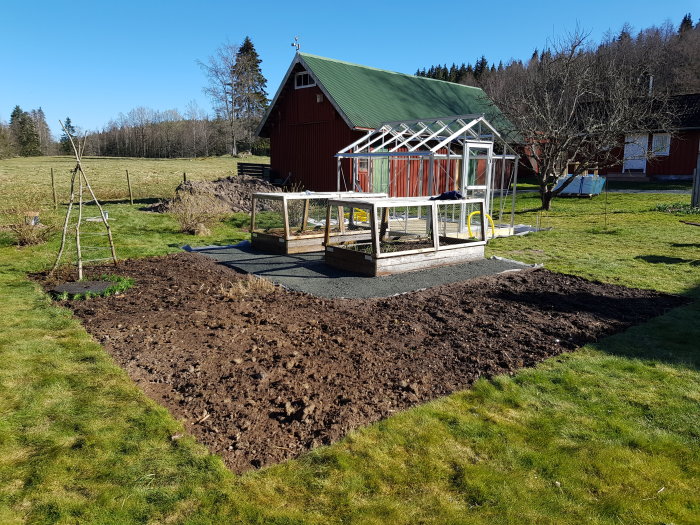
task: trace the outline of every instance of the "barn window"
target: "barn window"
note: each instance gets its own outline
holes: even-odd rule
[[[304,71],[296,74],[295,81],[295,89],[298,89],[315,86],[316,84],[314,79],[309,73]]]
[[[359,159],[358,160],[358,169],[361,171],[367,171],[369,163],[367,158],[361,158]]]
[[[668,156],[670,152],[670,134],[666,133],[660,134],[654,134],[652,140],[652,151],[654,155],[659,156]]]

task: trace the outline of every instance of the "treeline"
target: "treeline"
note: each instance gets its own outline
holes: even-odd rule
[[[240,46],[229,44],[220,47],[207,62],[198,62],[209,82],[204,91],[212,100],[214,115],[210,115],[193,101],[188,105],[184,114],[175,109],[161,111],[143,107],[138,107],[109,121],[101,130],[87,132],[84,155],[165,158],[213,156],[227,154],[249,153],[269,156],[269,141],[255,136],[254,132],[267,107],[266,80],[260,69],[261,61],[250,38],[246,37]],[[12,112],[9,124],[0,121],[0,157],[64,154],[72,155],[72,148],[67,134],[63,132],[57,142],[51,134],[41,108],[27,112],[16,106]],[[67,117],[63,123],[69,134],[82,140],[84,133]]]
[[[55,153],[56,145],[51,135],[50,130],[46,122],[45,115],[41,108],[25,111],[16,105],[11,114],[9,123],[0,122],[0,158],[15,156],[28,156],[49,155]]]
[[[669,23],[660,26],[654,26],[641,30],[635,36],[631,27],[626,25],[616,34],[607,34],[597,48],[587,50],[588,53],[604,53],[606,48],[613,44],[627,46],[630,54],[639,54],[650,53],[653,57],[664,56],[663,64],[650,64],[646,71],[639,71],[648,77],[653,76],[653,84],[656,89],[668,89],[672,94],[700,93],[700,20],[694,25],[690,14],[686,14],[677,28]],[[526,68],[543,60],[551,51],[547,49],[541,50],[535,49],[529,61],[513,60],[505,65],[501,61],[497,64],[489,63],[485,56],[479,57],[473,65],[469,63],[458,65],[435,65],[417,71],[415,75],[484,88],[490,96],[490,88],[495,84],[501,84],[513,71]]]
[[[86,155],[162,158],[195,157],[223,155],[230,151],[229,121],[216,117],[212,118],[194,103],[190,103],[184,115],[176,109],[159,111],[139,106],[125,114],[120,114],[117,119],[111,121],[100,131],[89,134],[86,147]],[[262,155],[268,154],[269,150],[267,141],[253,140],[251,141],[238,141],[239,151]]]
[[[209,80],[204,92],[211,98],[215,116],[210,116],[193,102],[188,105],[184,115],[176,109],[159,111],[143,107],[138,107],[109,122],[101,131],[89,134],[85,154],[107,156],[126,156],[159,158],[192,157],[246,153],[269,155],[269,141],[255,136],[254,132],[267,107],[266,80],[260,69],[260,59],[250,38],[246,37],[240,46],[229,44],[220,47],[208,61],[198,63]]]

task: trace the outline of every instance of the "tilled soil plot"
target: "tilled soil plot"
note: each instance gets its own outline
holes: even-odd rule
[[[170,409],[203,444],[222,456],[232,470],[239,472],[291,458],[316,445],[336,441],[355,428],[388,416],[392,413],[469,386],[478,377],[512,371],[644,321],[684,302],[680,297],[598,283],[541,270],[504,274],[388,298],[363,300],[324,299],[279,289],[273,292],[256,287],[245,293],[232,287],[244,278],[203,255],[181,254],[172,256],[126,261],[118,272],[136,279],[136,286],[120,296],[62,303],[82,319],[86,327],[149,396]]]

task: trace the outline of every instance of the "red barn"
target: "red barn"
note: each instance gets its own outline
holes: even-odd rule
[[[288,183],[297,183],[304,189],[316,191],[333,191],[352,188],[350,160],[343,160],[343,179],[338,189],[336,153],[383,123],[458,115],[485,114],[493,123],[502,118],[481,89],[427,78],[382,70],[297,52],[257,131],[258,136],[270,138],[271,173]]]

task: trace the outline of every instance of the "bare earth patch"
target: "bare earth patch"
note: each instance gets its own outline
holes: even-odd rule
[[[469,386],[478,377],[510,372],[647,320],[685,302],[684,298],[587,281],[580,278],[538,270],[487,277],[389,298],[357,300],[325,299],[238,281],[246,278],[204,256],[184,254],[126,261],[117,272],[137,281],[124,295],[61,303],[72,309],[92,334],[147,394],[185,422],[186,428],[238,473],[294,457],[316,445],[337,441],[351,430],[407,408]]]

